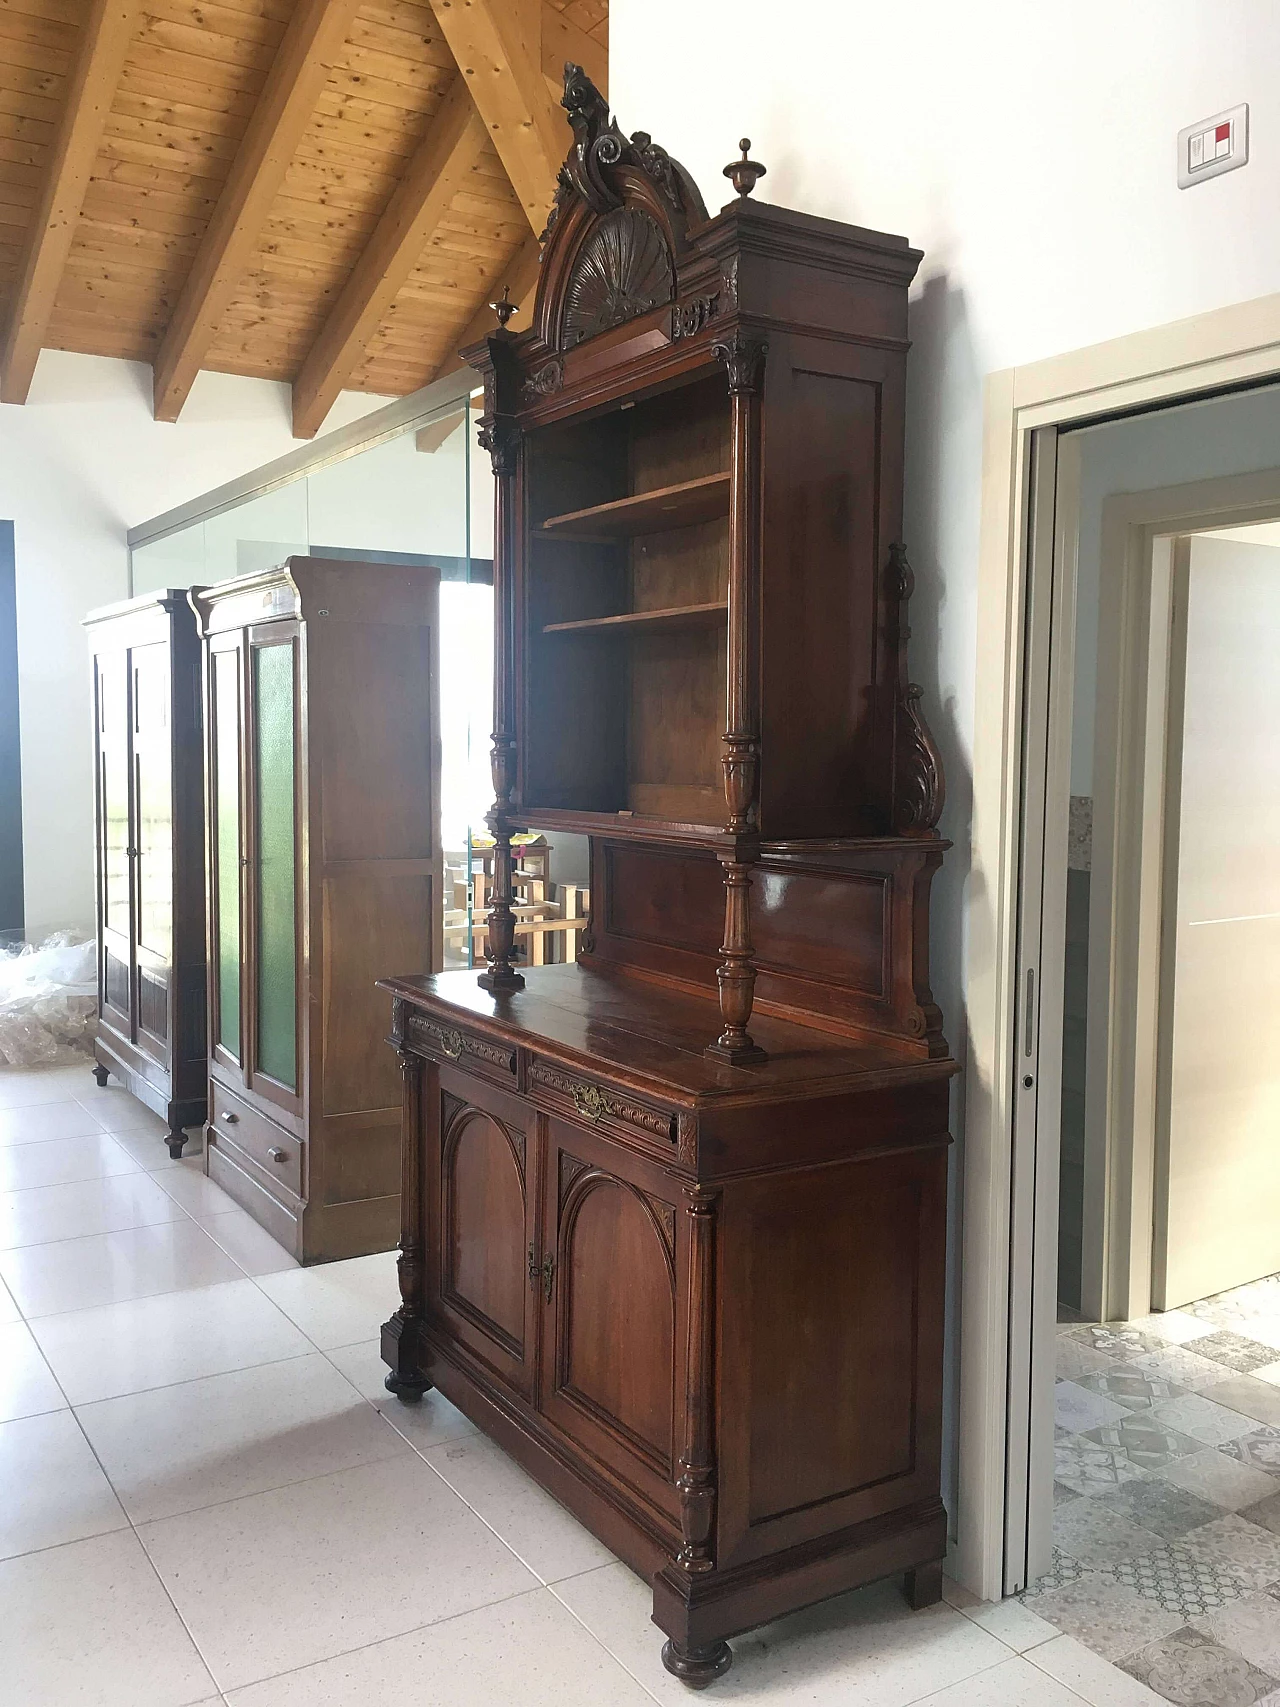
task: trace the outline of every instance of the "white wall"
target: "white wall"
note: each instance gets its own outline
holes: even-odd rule
[[[737,0],[731,9],[681,0],[610,0],[610,94],[624,132],[643,127],[689,167],[713,210],[731,196],[720,172],[744,134],[769,172],[756,191],[760,198],[906,236],[926,252],[912,297],[905,538],[917,577],[912,669],[947,762],[948,806],[942,828],[957,843],[934,890],[933,982],[954,1051],[963,1060],[965,919],[968,889],[982,394],[985,373],[1280,290],[1280,7],[1271,0],[1083,0],[1049,5],[1017,0],[923,0],[888,6],[861,0]],[[1250,102],[1251,159],[1247,167],[1186,191],[1176,189],[1176,131],[1241,100]]]
[[[140,364],[45,351],[39,361],[29,400],[22,406],[0,405],[0,517],[15,521],[26,924],[29,933],[93,921],[91,714],[86,640],[79,623],[89,608],[127,596],[127,528],[296,447],[291,435],[288,387],[264,381],[201,373],[178,425],[159,424],[151,418],[151,371]],[[344,393],[325,425],[335,427],[382,404],[381,398]]]

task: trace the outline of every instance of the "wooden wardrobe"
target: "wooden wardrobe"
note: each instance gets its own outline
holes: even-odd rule
[[[390,1249],[399,1225],[399,1073],[385,1043],[391,1006],[374,981],[390,965],[430,970],[441,965],[441,854],[439,842],[438,570],[294,556],[278,568],[191,593],[204,641],[207,812],[209,1073],[206,1171],[305,1264]]]
[[[906,662],[911,574],[900,540],[908,288],[920,256],[902,239],[752,201],[755,162],[728,167],[738,197],[711,218],[687,173],[642,131],[624,138],[589,80],[568,66],[563,102],[574,132],[546,238],[530,331],[496,331],[466,354],[485,379],[481,436],[496,474],[494,790],[495,884],[487,971],[388,980],[405,1087],[400,1306],[382,1330],[389,1386],[407,1400],[436,1385],[650,1582],[668,1670],[701,1687],[731,1664],[726,1637],[826,1596],[900,1570],[913,1606],[938,1599],[947,1534],[940,1482],[949,1055],[928,983],[928,889],[941,857],[942,770]],[[520,968],[510,919],[510,834],[525,827],[591,836],[591,921],[575,965]]]
[[[85,619],[92,651],[95,759],[95,842],[98,939],[98,1019],[94,1074],[102,1086],[113,1073],[131,1093],[166,1120],[170,1155],[181,1155],[185,1128],[201,1124],[206,1116],[204,827],[201,776],[200,642],[186,592],[165,590],[96,610]]]

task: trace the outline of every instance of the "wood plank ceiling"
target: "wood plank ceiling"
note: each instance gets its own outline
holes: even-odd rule
[[[505,285],[528,307],[541,231],[571,134],[557,100],[563,61],[573,58],[606,88],[608,0],[0,0],[0,399],[24,402],[41,347],[128,358],[153,365],[156,418],[176,420],[200,368],[290,382],[297,436],[313,436],[342,388],[402,396],[457,366],[456,349],[494,323],[486,304]]]

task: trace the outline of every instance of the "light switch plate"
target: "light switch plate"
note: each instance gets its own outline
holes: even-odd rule
[[[1178,134],[1178,186],[1184,189],[1247,164],[1249,143],[1248,126],[1248,103],[1242,103],[1182,129]]]

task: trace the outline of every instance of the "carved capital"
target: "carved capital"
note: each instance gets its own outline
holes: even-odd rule
[[[498,478],[512,476],[516,473],[517,457],[520,434],[515,422],[498,417],[482,420],[478,435],[478,442],[481,448],[489,452],[494,475]]]
[[[712,348],[716,357],[725,364],[728,374],[728,386],[731,394],[756,394],[762,389],[767,342],[738,329],[713,343]]]

